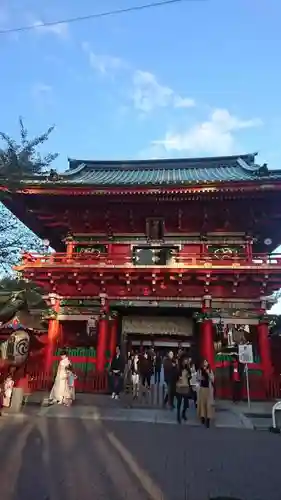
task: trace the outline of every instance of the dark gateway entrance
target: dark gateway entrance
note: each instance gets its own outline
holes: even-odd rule
[[[120,343],[126,346],[124,351],[140,350],[151,347],[164,353],[170,350],[177,350],[180,346],[186,349],[192,357],[197,359],[199,354],[198,345],[198,325],[193,318],[194,310],[190,309],[175,307],[168,308],[155,305],[148,307],[127,307],[119,309],[119,333]]]

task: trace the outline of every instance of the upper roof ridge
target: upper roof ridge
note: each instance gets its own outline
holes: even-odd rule
[[[90,168],[96,170],[113,170],[117,169],[132,170],[140,168],[145,169],[152,169],[156,168],[169,169],[194,168],[213,168],[214,163],[218,164],[222,167],[233,166],[240,160],[244,161],[245,166],[254,166],[256,153],[251,154],[233,155],[226,156],[210,157],[184,158],[156,159],[138,160],[87,160],[83,160],[68,158],[69,168],[66,172],[66,175],[79,172],[84,168]]]

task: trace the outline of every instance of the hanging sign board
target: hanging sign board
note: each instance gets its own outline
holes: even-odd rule
[[[75,252],[81,254],[90,254],[96,257],[100,257],[99,256],[107,253],[107,246],[102,244],[81,245],[81,244],[75,246]]]
[[[239,360],[240,363],[245,364],[250,364],[254,362],[253,351],[252,344],[244,344],[238,346]]]

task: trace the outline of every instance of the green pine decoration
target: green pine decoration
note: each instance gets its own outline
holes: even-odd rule
[[[213,314],[208,312],[196,312],[193,317],[198,322],[196,323],[201,323],[207,320],[213,319]]]

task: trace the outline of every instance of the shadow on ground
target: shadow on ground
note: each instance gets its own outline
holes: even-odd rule
[[[115,445],[128,452],[132,460],[136,461],[140,469],[150,476],[163,493],[165,500],[208,500],[212,498],[231,498],[245,500],[280,500],[279,483],[279,467],[278,458],[281,442],[279,437],[264,433],[256,433],[247,430],[229,429],[217,429],[193,428],[182,425],[177,427],[158,425],[153,427],[146,424],[133,423],[127,427],[118,422],[107,422],[104,427],[109,435],[114,437]]]
[[[14,492],[13,500],[24,500],[22,499],[37,500],[41,499],[49,500],[50,494],[48,480],[48,476],[44,461],[44,442],[41,433],[38,428],[35,426],[29,433],[24,444],[21,456],[21,466],[19,470]]]
[[[194,427],[141,423],[85,420],[74,418],[40,418],[31,419],[16,425],[9,421],[0,428],[0,448],[5,451],[0,460],[1,486],[8,481],[11,488],[1,488],[1,500],[109,500],[208,500],[212,499],[271,500],[280,500],[280,475],[278,459],[280,448],[280,437],[269,434],[235,429],[209,429]]]

